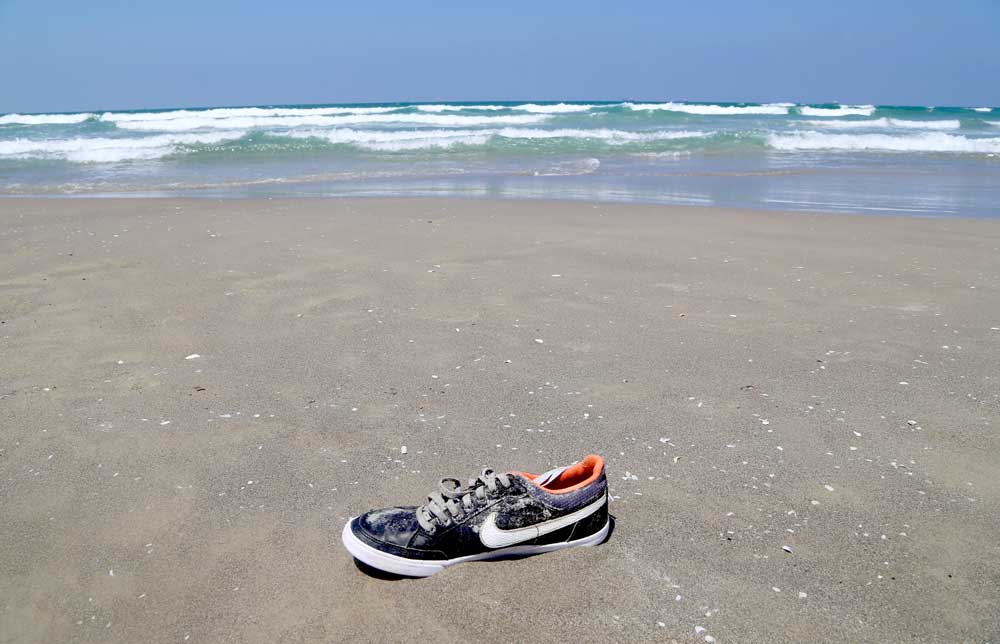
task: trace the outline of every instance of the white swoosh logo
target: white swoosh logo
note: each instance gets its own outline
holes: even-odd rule
[[[480,540],[487,548],[502,548],[542,536],[573,524],[591,515],[604,506],[607,500],[605,493],[599,499],[584,507],[565,516],[529,526],[506,530],[498,528],[496,524],[497,512],[491,513],[482,524],[479,531]]]

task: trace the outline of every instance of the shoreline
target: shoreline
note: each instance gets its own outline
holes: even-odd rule
[[[831,214],[630,204],[466,198],[10,198],[0,200],[0,624],[10,641],[295,642],[397,640],[401,624],[443,643],[468,639],[444,617],[455,614],[455,598],[484,641],[564,641],[717,642],[986,641],[996,633],[1000,544],[982,537],[1000,529],[1000,437],[995,365],[1000,363],[1000,227],[991,220]],[[605,456],[616,528],[606,544],[524,559],[457,566],[423,581],[386,581],[363,574],[338,542],[346,518],[370,508],[419,503],[442,476],[468,477],[487,467],[541,472],[593,452]]]
[[[173,109],[0,116],[0,172],[3,192],[38,193],[85,190],[93,196],[128,193],[215,197],[249,196],[466,197],[548,198],[783,210],[1000,218],[1000,133],[992,109],[886,105],[629,102],[460,103]]]
[[[674,211],[696,211],[724,214],[829,217],[845,219],[881,220],[885,219],[968,222],[1000,222],[1000,214],[970,215],[941,215],[905,214],[901,211],[869,212],[773,208],[748,206],[719,206],[707,204],[682,204],[632,200],[613,201],[566,197],[502,197],[454,194],[442,195],[379,194],[361,195],[354,194],[336,195],[209,195],[137,193],[118,193],[70,194],[0,194],[0,202],[32,202],[89,201],[102,202],[136,201],[210,203],[249,203],[253,204],[333,202],[398,202],[413,201],[505,204],[569,205],[618,208],[655,209]]]

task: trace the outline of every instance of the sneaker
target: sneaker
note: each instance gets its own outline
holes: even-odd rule
[[[350,520],[343,529],[342,540],[348,551],[360,561],[382,571],[402,576],[427,577],[453,564],[501,557],[537,554],[575,546],[593,546],[603,542],[609,530],[607,481],[602,457],[590,454],[580,462],[537,475],[520,472],[499,473],[487,468],[464,489],[458,479],[441,479],[438,491],[431,494],[424,505],[373,510]]]

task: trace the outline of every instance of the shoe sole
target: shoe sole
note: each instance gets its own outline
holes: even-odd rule
[[[461,563],[494,559],[506,557],[540,554],[561,549],[581,546],[588,547],[599,545],[607,537],[610,527],[610,520],[597,532],[589,536],[571,541],[540,545],[521,545],[497,549],[473,555],[444,560],[423,560],[411,559],[383,552],[361,541],[351,530],[352,517],[346,524],[342,532],[342,540],[345,547],[355,558],[372,567],[392,574],[409,577],[428,577],[442,570],[446,567]]]

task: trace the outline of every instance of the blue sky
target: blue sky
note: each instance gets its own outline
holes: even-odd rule
[[[1000,105],[1000,3],[995,0],[911,1],[886,0],[657,2],[521,1],[495,3],[442,0],[345,3],[334,0],[177,0],[162,2],[110,0],[78,1],[0,0],[0,112],[193,106],[417,100],[545,100],[650,99],[839,102],[941,105]]]

